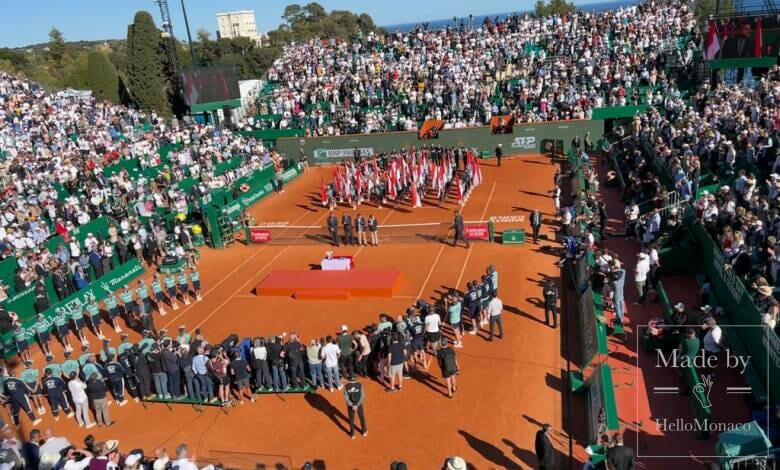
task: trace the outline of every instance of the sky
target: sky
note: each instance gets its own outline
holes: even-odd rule
[[[48,33],[52,27],[59,28],[67,41],[111,39],[121,39],[126,37],[127,25],[131,23],[136,10],[148,10],[160,27],[160,11],[154,0],[22,0],[3,2],[2,20],[0,20],[0,47],[18,47],[48,41]],[[328,11],[338,9],[370,14],[378,25],[388,25],[436,20],[462,16],[501,13],[533,9],[534,0],[431,0],[427,1],[413,0],[372,1],[360,0],[319,0],[320,4]],[[240,10],[254,10],[258,31],[265,32],[278,27],[285,6],[295,0],[184,0],[193,37],[198,29],[205,28],[215,37],[217,28],[216,13]],[[168,0],[175,36],[180,39],[186,39],[186,34],[180,0]],[[591,3],[599,0],[574,0],[575,4]],[[304,0],[300,4],[309,3]]]

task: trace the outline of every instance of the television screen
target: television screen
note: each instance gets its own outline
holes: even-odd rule
[[[239,86],[235,71],[232,67],[208,67],[195,70],[185,71],[182,75],[182,80],[184,87],[185,100],[189,106],[200,104],[231,100],[240,98],[240,93]]]

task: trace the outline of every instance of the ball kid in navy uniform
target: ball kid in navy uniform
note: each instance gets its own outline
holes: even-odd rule
[[[65,392],[67,385],[61,377],[55,375],[52,369],[46,368],[44,371],[44,377],[42,382],[43,390],[47,397],[55,421],[59,421],[59,411],[61,410],[70,418],[74,415],[69,406],[68,402],[65,396]]]
[[[124,396],[124,375],[125,373],[124,368],[119,361],[115,353],[114,355],[109,358],[105,366],[105,370],[109,387],[113,395],[119,406],[123,406],[127,404],[127,402]]]
[[[22,409],[31,421],[33,426],[37,425],[41,422],[41,418],[36,418],[31,409],[29,404],[28,397],[31,393],[26,384],[21,379],[14,377],[10,377],[5,381],[4,390],[4,394],[9,400],[11,407],[13,423],[18,427],[20,425],[19,414]]]

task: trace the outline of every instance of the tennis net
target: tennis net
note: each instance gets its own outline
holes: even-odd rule
[[[291,225],[277,223],[273,224],[260,224],[249,227],[245,230],[243,235],[245,242],[281,245],[298,245],[331,244],[332,240],[326,225]],[[424,243],[430,242],[439,243],[452,241],[454,236],[454,230],[451,222],[429,222],[425,223],[395,224],[379,225],[377,235],[379,244]],[[464,221],[465,234],[469,241],[497,241],[503,232],[517,227],[522,218],[516,216],[510,219],[497,217],[486,220],[471,220]],[[346,243],[346,238],[343,227],[339,225],[337,232],[339,243]],[[366,232],[367,243],[371,241],[370,233]],[[357,232],[353,228],[353,234],[356,240],[358,236]]]

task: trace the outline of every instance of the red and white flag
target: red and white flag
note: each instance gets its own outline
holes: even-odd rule
[[[720,49],[720,44],[715,23],[712,19],[709,22],[709,31],[707,37],[705,41],[705,60],[713,60],[716,56]]]
[[[327,191],[325,183],[321,179],[321,201],[323,205],[323,206],[327,206],[328,202]]]
[[[463,189],[459,175],[456,175],[455,182],[457,194],[458,202],[459,205],[463,205]]]
[[[411,195],[412,203],[413,207],[422,207],[422,206],[418,192],[416,183],[413,183],[411,187]]]
[[[762,57],[763,51],[762,25],[762,18],[758,17],[756,21],[755,37],[754,42],[754,57]]]
[[[343,196],[343,189],[340,171],[338,166],[337,166],[335,171],[334,172],[334,181],[336,189],[336,191],[339,195]]]
[[[475,157],[472,161],[473,179],[473,186],[477,186],[481,184],[482,180],[482,177],[481,168],[477,159]]]
[[[396,200],[397,196],[397,189],[395,181],[395,172],[387,173],[387,182],[388,194],[391,199]]]

